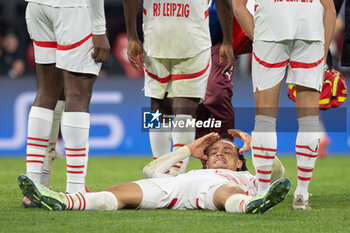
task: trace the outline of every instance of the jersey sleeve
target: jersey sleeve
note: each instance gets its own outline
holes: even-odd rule
[[[104,0],[89,0],[90,13],[91,17],[92,24],[93,28],[93,32],[91,32],[95,35],[99,35],[107,33],[106,32],[106,24],[104,8]]]
[[[143,171],[145,178],[154,178],[167,177],[172,176],[164,173],[167,171],[174,165],[180,161],[188,157],[190,157],[191,153],[189,148],[186,146],[184,146],[179,149],[175,151],[166,154],[149,163],[144,167]]]

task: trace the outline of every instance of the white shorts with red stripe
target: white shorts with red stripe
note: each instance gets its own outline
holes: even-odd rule
[[[215,191],[221,186],[228,183],[235,185],[243,190],[248,195],[256,196],[256,191],[255,182],[256,178],[247,172],[235,172],[225,169],[202,169],[198,170],[192,170],[184,174],[179,175],[175,177],[163,178],[156,178],[140,180],[133,182],[139,185],[143,193],[143,196],[140,208],[145,209],[154,209],[165,208],[182,210],[189,209],[198,209],[217,210],[216,206],[214,205],[213,198]]]
[[[50,64],[55,63],[58,68],[72,72],[98,75],[101,67],[101,63],[95,63],[91,56],[93,51],[92,36],[92,26],[88,7],[53,7],[36,3],[29,2],[27,6],[26,15],[27,28],[30,36],[34,41],[35,62],[39,64]]]
[[[315,89],[321,92],[324,73],[324,43],[320,41],[288,40],[284,41],[277,42],[267,41],[254,41],[253,46],[252,71],[253,85],[254,92],[257,90],[262,91],[273,87],[280,83],[284,77],[288,65],[287,83],[298,85]]]
[[[166,92],[168,92],[167,96],[171,98],[178,97],[182,97],[199,98],[204,101],[207,84],[211,66],[211,50],[207,49],[195,57],[183,59],[161,59],[150,57],[144,54],[145,85],[144,88],[145,96],[163,100]]]

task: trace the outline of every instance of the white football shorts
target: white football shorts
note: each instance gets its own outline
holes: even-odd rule
[[[207,180],[198,180],[186,179],[178,177],[174,177],[170,178],[156,178],[139,180],[134,182],[139,185],[143,193],[142,201],[139,208],[144,209],[157,209],[164,208],[180,210],[195,209],[218,210],[214,204],[213,197],[216,190],[222,185],[231,182],[218,179],[214,180],[213,179]]]
[[[278,42],[264,41],[254,41],[253,45],[252,70],[253,88],[254,92],[257,90],[262,91],[273,87],[280,83],[284,77],[288,65],[287,83],[298,85],[315,89],[320,92],[322,87],[324,72],[324,43],[320,41],[288,40]]]
[[[101,63],[96,63],[90,55],[93,51],[92,36],[92,26],[88,7],[52,7],[36,3],[29,2],[26,11],[26,21],[29,34],[34,44],[35,62],[39,64],[50,64],[55,63],[58,68],[72,72],[98,75],[101,67]]]
[[[150,57],[144,53],[144,60],[145,82],[144,88],[145,96],[159,99],[163,99],[167,91],[169,98],[179,97],[200,98],[202,102],[205,97],[206,89],[211,66],[211,50],[207,49],[195,57],[183,59],[161,59]]]

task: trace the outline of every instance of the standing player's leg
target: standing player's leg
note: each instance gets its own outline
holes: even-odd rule
[[[169,59],[158,59],[150,57],[145,53],[144,56],[145,85],[144,86],[145,96],[150,97],[151,99],[151,110],[154,112],[159,111],[162,115],[161,117],[160,115],[161,123],[163,119],[166,121],[170,118],[163,118],[164,113],[166,115],[171,115],[171,108],[172,100],[167,98],[167,93],[166,91],[169,84],[170,76],[170,63]],[[149,129],[149,135],[151,147],[152,149],[153,159],[157,159],[157,158],[170,152],[171,150],[171,128],[167,128],[162,124],[160,129]]]
[[[252,158],[253,164],[256,170],[256,175],[258,179],[258,193],[260,193],[264,190],[269,187],[271,180],[272,167],[277,148],[276,119],[278,111],[279,99],[280,91],[282,80],[285,74],[285,70],[288,63],[288,43],[278,43],[262,41],[256,41],[253,45],[253,57],[252,64],[253,86],[256,108],[255,125],[254,130],[252,133]]]
[[[57,42],[56,66],[63,70],[64,80],[65,106],[65,110],[62,115],[61,127],[62,137],[65,143],[67,163],[67,177],[66,192],[70,193],[79,192],[85,192],[85,179],[87,168],[89,145],[88,143],[90,123],[89,106],[92,94],[92,88],[101,67],[101,62],[107,58],[109,44],[105,34],[99,35],[92,35],[92,29],[91,16],[89,7],[62,7],[52,9],[53,17]],[[93,53],[98,54],[98,62],[92,57]]]
[[[174,125],[172,129],[173,151],[174,151],[182,147],[191,143],[195,140],[195,127],[186,127],[181,126],[178,122],[182,121],[183,122],[193,121],[195,119],[195,115],[198,107],[199,99],[193,98],[175,97],[177,98],[173,98],[173,103],[172,110],[174,117],[173,122],[174,120]],[[170,174],[175,175],[182,174],[180,173],[185,173],[189,162],[189,158],[188,158],[181,161],[170,169]]]
[[[55,67],[55,64],[51,64],[47,65],[37,64],[37,94],[33,105],[29,113],[27,147],[27,175],[36,182],[41,182],[41,177],[44,160],[47,156],[47,149],[49,141],[49,137],[51,132],[53,119],[53,110],[63,89],[63,80],[61,71]]]
[[[296,95],[296,104],[299,128],[297,136],[295,149],[296,151],[298,175],[298,180],[297,187],[294,193],[294,198],[293,209],[310,209],[308,202],[309,198],[308,187],[311,179],[318,153],[318,149],[320,140],[320,124],[318,112],[319,100],[320,93],[314,89],[304,87],[296,85],[297,94]]]
[[[34,47],[36,67],[37,77],[37,92],[35,100],[29,114],[28,125],[27,150],[27,175],[40,184],[44,162],[47,157],[47,151],[53,120],[53,110],[59,98],[60,94],[63,90],[63,78],[61,70],[57,69],[55,65],[56,61],[56,39],[52,25],[52,21],[47,17],[49,10],[49,6],[33,3],[28,3],[26,13],[26,21],[29,35],[34,42]],[[23,202],[25,208],[27,202]]]
[[[161,99],[151,98],[151,111],[155,113],[158,109],[162,116],[160,116],[161,124],[161,128],[159,129],[149,129],[149,135],[150,141],[153,157],[153,159],[156,159],[163,155],[168,154],[171,150],[171,144],[172,140],[171,131],[171,126],[169,127],[164,127],[163,123],[163,119],[166,122],[170,122],[168,121],[172,119],[163,116],[166,115],[170,116],[172,113],[171,114],[172,99],[168,99],[167,97],[167,93],[165,93],[165,95],[163,99]]]
[[[38,64],[36,65],[37,75],[37,94],[33,105],[31,108],[28,118],[27,146],[26,153],[26,174],[32,179],[40,183],[45,179],[45,175],[43,175],[43,171],[48,163],[48,146],[54,118],[54,111],[52,110],[55,106],[55,102],[57,102],[59,95],[58,93],[63,90],[63,78],[60,71],[56,68],[54,64],[44,65]],[[22,201],[22,205],[24,208],[31,207],[35,207],[35,205],[27,199],[25,197]]]
[[[320,92],[322,88],[324,73],[323,62],[324,54],[324,46],[323,42],[308,41],[296,40],[294,43],[290,63],[290,68],[287,81],[296,85],[296,107],[299,127],[295,147],[297,160],[298,178],[298,184],[294,194],[293,208],[305,210],[310,209],[308,188],[312,175],[317,157],[320,139],[320,132],[321,130],[319,116],[319,104]]]
[[[252,133],[252,161],[254,166],[256,170],[256,175],[258,179],[258,192],[260,193],[270,186],[271,179],[272,169],[277,147],[276,122],[277,114],[278,112],[279,96],[281,86],[281,82],[273,87],[266,90],[260,91],[257,90],[254,94],[256,106],[256,112],[254,130]]]
[[[65,111],[62,116],[61,128],[62,132],[62,136],[65,144],[67,163],[67,180],[66,193],[82,192],[85,191],[85,178],[87,170],[88,156],[89,147],[88,143],[90,123],[89,106],[92,93],[92,88],[96,79],[96,75],[90,75],[80,74],[64,71],[65,94],[66,98]]]

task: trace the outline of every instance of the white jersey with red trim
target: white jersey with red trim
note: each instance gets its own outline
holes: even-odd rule
[[[46,5],[53,7],[76,7],[89,6],[89,4],[88,0],[26,0],[24,1],[37,3],[41,4]]]
[[[324,31],[323,18],[324,10],[320,0],[255,0],[255,10],[254,19],[255,23],[254,36],[254,40],[274,41],[291,40],[295,39],[317,41],[324,41]]]
[[[247,171],[236,172],[226,169],[202,169],[198,170],[192,170],[184,174],[179,175],[174,178],[169,179],[176,179],[178,185],[174,186],[174,182],[170,182],[168,178],[160,178],[148,179],[153,182],[158,186],[164,191],[172,195],[177,196],[177,192],[182,192],[181,189],[185,188],[187,184],[194,187],[198,187],[202,190],[196,190],[200,193],[205,193],[208,191],[207,189],[214,185],[223,184],[232,182],[236,184],[248,195],[254,196],[258,193],[255,185],[256,177],[251,174]]]
[[[211,42],[209,28],[208,5],[208,0],[148,0],[143,2],[143,20],[144,42],[144,49],[148,56],[156,58],[174,58],[176,59],[194,57],[211,47]]]

